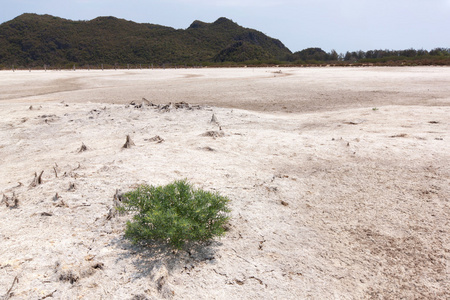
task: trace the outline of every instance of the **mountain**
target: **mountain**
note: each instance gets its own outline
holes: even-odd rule
[[[0,65],[33,66],[51,65],[90,64],[157,64],[169,63],[188,64],[212,62],[241,62],[251,60],[282,60],[291,55],[291,51],[278,40],[271,38],[256,30],[243,27],[226,18],[220,18],[211,24],[196,20],[186,29],[176,29],[159,25],[144,23],[137,23],[113,17],[100,17],[87,21],[74,21],[48,15],[23,14],[10,21],[0,24]]]

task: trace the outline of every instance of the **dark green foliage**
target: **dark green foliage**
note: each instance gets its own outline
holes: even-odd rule
[[[193,188],[186,180],[180,180],[167,185],[158,187],[143,185],[124,195],[123,206],[118,210],[135,212],[132,221],[127,222],[126,236],[136,242],[151,240],[157,240],[165,242],[174,247],[180,249],[186,241],[203,242],[225,233],[224,226],[229,218],[226,214],[230,212],[227,206],[229,199],[218,194]]]
[[[125,64],[150,64],[161,65],[165,63],[182,64],[190,62],[213,62],[213,58],[226,48],[238,41],[248,42],[258,48],[258,52],[263,52],[271,59],[281,58],[292,53],[279,41],[271,38],[258,31],[245,28],[225,18],[220,18],[213,23],[206,23],[195,20],[187,30],[177,30],[173,28],[151,24],[141,24],[113,17],[99,17],[89,21],[73,21],[47,15],[25,14],[0,25],[0,63],[19,66],[43,66],[44,64],[56,66],[76,63],[78,65],[97,65],[102,63],[106,65]]]
[[[436,48],[430,51],[410,49],[402,50],[370,50],[366,52],[362,51],[347,52],[343,58],[344,62],[361,63],[368,63],[384,65],[450,65],[450,48]]]
[[[302,61],[306,62],[311,61],[329,61],[329,57],[330,55],[320,48],[308,48],[301,51],[296,52],[292,54],[292,60],[295,61]]]
[[[405,50],[370,50],[366,52],[361,50],[357,51],[349,52],[348,51],[344,54],[339,54],[334,50],[328,53],[320,48],[308,48],[287,56],[286,60],[297,64],[318,65],[326,63],[329,63],[341,65],[362,65],[366,64],[383,65],[450,65],[450,48],[436,48],[430,51],[424,50],[407,49]]]
[[[262,48],[256,45],[243,41],[239,41],[231,45],[223,50],[217,55],[213,58],[215,62],[241,62],[253,60],[262,61],[266,61],[270,59],[271,55]]]

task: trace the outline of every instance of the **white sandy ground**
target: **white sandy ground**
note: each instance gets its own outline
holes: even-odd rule
[[[107,71],[34,71],[0,72],[0,192],[10,199],[15,194],[19,201],[17,209],[0,204],[0,295],[14,299],[391,299],[449,299],[450,293],[450,68],[418,67],[414,68],[330,68],[280,69],[198,69]],[[231,199],[231,221],[226,236],[205,246],[175,253],[158,243],[145,247],[133,245],[122,236],[127,216],[117,216],[107,219],[116,189],[125,192],[143,183],[158,185],[185,177],[198,188],[220,192]],[[201,105],[201,109],[174,109],[163,111],[147,106],[140,109],[128,104],[131,100],[140,103],[142,96],[154,103],[185,102]],[[225,136],[216,138],[202,135],[208,131],[220,131],[218,125],[209,123],[214,112]],[[42,172],[43,184],[29,188],[35,172]],[[126,135],[130,135],[136,146],[122,150]],[[165,140],[161,143],[149,141],[157,135]],[[88,151],[77,153],[83,142]]]

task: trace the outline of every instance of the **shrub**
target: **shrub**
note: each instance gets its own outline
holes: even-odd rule
[[[166,242],[174,248],[181,249],[186,241],[203,242],[215,237],[223,235],[225,231],[224,226],[229,219],[227,215],[230,211],[227,207],[229,199],[216,193],[209,192],[199,189],[195,189],[185,180],[180,180],[167,185],[157,187],[145,185],[139,186],[136,190],[126,193],[123,198],[123,206],[117,209],[124,211],[134,211],[133,221],[127,221],[125,236],[131,239],[136,243],[148,240],[157,240]]]

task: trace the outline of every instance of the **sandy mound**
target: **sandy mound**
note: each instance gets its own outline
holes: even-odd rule
[[[390,99],[392,105],[368,106],[290,114],[270,113],[201,105],[195,109],[174,104],[164,111],[147,103],[139,107],[129,104],[21,101],[15,99],[0,102],[0,191],[4,194],[0,209],[0,296],[11,293],[13,299],[70,299],[74,298],[105,299],[284,299],[449,298],[450,223],[450,155],[449,105],[408,106]],[[190,251],[173,252],[159,243],[145,247],[134,246],[122,236],[127,217],[114,214],[114,196],[117,190],[127,191],[142,183],[161,185],[185,177],[197,187],[220,192],[232,200],[230,229],[224,238]],[[134,145],[124,149],[127,134]]]

